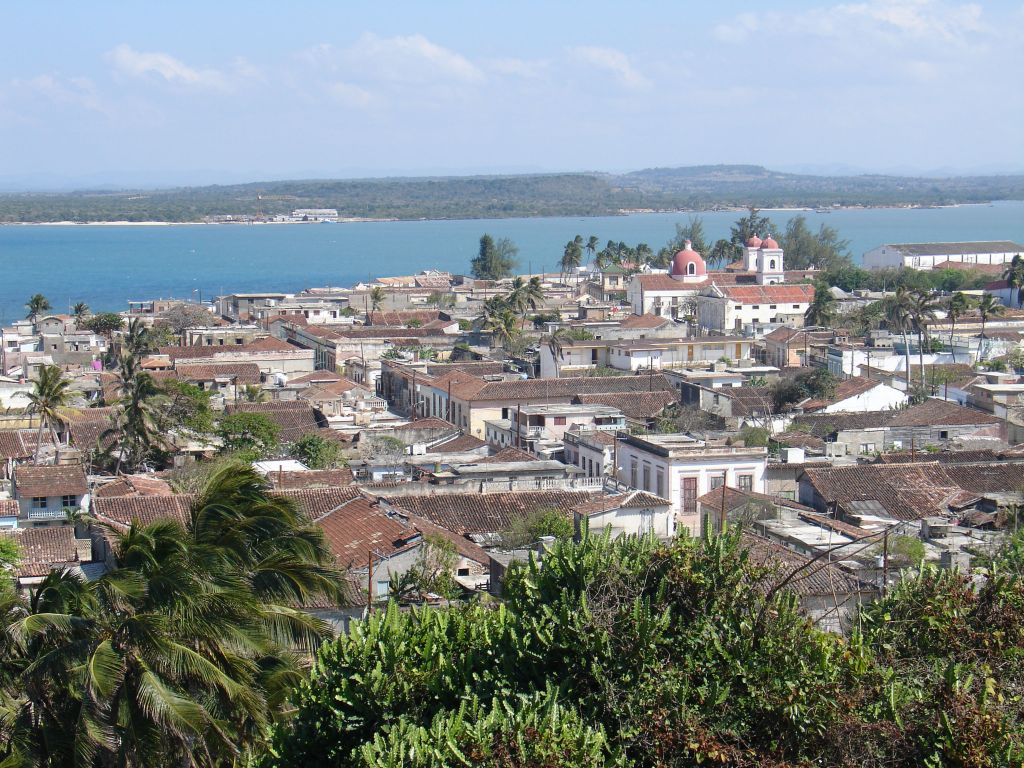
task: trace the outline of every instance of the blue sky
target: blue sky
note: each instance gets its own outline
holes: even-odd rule
[[[165,184],[309,177],[574,170],[621,170],[655,166],[743,162],[795,170],[960,171],[1021,171],[1024,167],[1024,3],[899,0],[851,2],[580,2],[233,2],[117,3],[95,1],[5,4],[0,46],[0,188],[86,183]]]

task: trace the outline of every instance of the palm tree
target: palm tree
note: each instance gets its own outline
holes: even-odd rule
[[[49,427],[55,445],[57,441],[55,425],[63,422],[63,412],[75,398],[71,388],[71,381],[64,376],[60,368],[54,365],[47,365],[41,367],[32,391],[28,396],[29,401],[28,412],[38,416],[39,420],[36,449],[34,459],[35,463],[39,462],[42,443],[42,435],[44,427]]]
[[[270,495],[265,481],[247,465],[230,464],[213,475],[185,520],[167,520],[110,531],[116,569],[91,583],[67,571],[51,573],[28,600],[0,607],[3,671],[11,670],[13,697],[0,698],[3,729],[25,764],[146,766],[246,764],[264,744],[270,723],[285,712],[289,692],[303,677],[304,655],[330,635],[327,625],[294,608],[327,599],[340,605],[340,578],[318,528],[304,519],[290,499]]]
[[[498,341],[501,347],[508,350],[520,333],[518,326],[518,319],[516,315],[510,308],[506,307],[503,311],[486,319],[484,327],[492,333],[492,338]]]
[[[901,334],[904,346],[905,364],[905,381],[906,391],[909,397],[911,391],[910,384],[910,352],[907,334],[911,323],[910,308],[910,296],[905,287],[900,285],[893,294],[885,299],[886,307],[885,311],[886,323],[890,331],[896,330]]]
[[[152,351],[151,335],[143,323],[137,318],[132,318],[129,322],[123,338],[122,344],[127,354],[139,358],[148,352]]]
[[[955,348],[953,344],[956,322],[972,307],[972,303],[968,296],[961,292],[957,292],[948,299],[946,307],[947,318],[950,320],[950,349],[953,356],[953,362],[956,363],[955,354]]]
[[[911,323],[918,337],[919,352],[920,384],[923,392],[925,385],[925,378],[923,362],[924,341],[928,339],[927,326],[928,321],[935,319],[936,312],[940,307],[940,303],[931,291],[917,290],[910,293],[907,307]]]
[[[588,263],[594,256],[597,250],[597,247],[599,243],[597,236],[591,235],[587,240],[584,247],[588,255]]]
[[[548,348],[552,356],[555,374],[556,379],[558,376],[559,369],[557,361],[564,343],[572,340],[571,331],[567,328],[562,327],[555,330],[547,339]]]
[[[34,324],[37,320],[39,315],[51,309],[51,304],[44,295],[37,293],[30,297],[25,306],[28,311],[26,319],[30,319]]]
[[[245,386],[242,392],[242,400],[246,402],[255,403],[263,403],[269,401],[269,394],[258,385],[245,385]]]
[[[560,261],[560,265],[563,276],[567,276],[581,264],[582,260],[582,250],[581,243],[576,240],[582,241],[579,235],[576,239],[572,240],[567,243],[563,251],[563,255]]]
[[[1005,268],[1002,274],[1002,276],[1006,281],[1011,293],[1010,296],[1012,302],[1014,289],[1016,291],[1017,306],[1022,306],[1022,287],[1024,287],[1024,261],[1020,254],[1015,254]]]
[[[79,302],[74,305],[72,312],[73,316],[76,320],[76,324],[80,324],[90,313],[90,309],[88,304],[84,302]]]
[[[837,312],[835,298],[826,284],[820,282],[815,285],[814,297],[805,312],[804,321],[805,326],[828,326],[835,319]]]
[[[130,354],[122,354],[118,360],[118,367],[115,377],[119,397],[113,426],[102,434],[101,440],[114,439],[117,454],[116,471],[124,466],[133,471],[143,466],[150,457],[154,448],[163,447],[166,441],[158,426],[158,414],[151,398],[159,393],[152,376],[142,369],[138,358]]]
[[[369,295],[372,311],[379,311],[381,308],[386,298],[386,294],[383,288],[378,286],[371,289]]]
[[[981,339],[986,340],[985,329],[987,322],[990,318],[1002,315],[1006,309],[994,295],[986,293],[981,298],[977,306],[981,321]],[[981,350],[979,344],[979,359],[981,356]]]

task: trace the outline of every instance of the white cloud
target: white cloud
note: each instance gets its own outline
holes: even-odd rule
[[[618,83],[624,87],[634,90],[645,90],[651,88],[651,82],[631,64],[628,56],[623,52],[610,48],[587,46],[571,48],[570,53],[574,59],[589,66],[606,71],[612,74]]]
[[[715,27],[713,33],[718,40],[728,43],[741,43],[760,36],[795,35],[810,35],[822,38],[841,38],[866,44],[870,41],[888,41],[902,43],[913,40],[966,46],[974,35],[986,31],[982,18],[982,7],[977,3],[953,4],[936,0],[868,0],[863,2],[823,6],[792,13],[770,12],[741,14]]]
[[[227,87],[226,77],[220,72],[212,69],[200,70],[192,67],[166,53],[137,51],[125,43],[108,52],[107,57],[120,73],[135,77],[144,77],[152,74],[157,75],[167,82],[192,86],[222,89]]]
[[[345,59],[352,65],[363,69],[368,75],[384,79],[408,82],[420,82],[439,79],[451,80],[464,83],[475,83],[484,80],[483,72],[467,58],[456,52],[433,43],[421,34],[384,38],[372,33],[364,33],[355,43],[344,52]],[[321,48],[319,55],[328,52]]]
[[[528,79],[538,79],[543,77],[549,65],[548,61],[536,60],[528,60],[516,58],[497,58],[488,60],[485,65],[489,70],[502,75],[516,76]]]
[[[17,79],[10,82],[13,88],[44,98],[55,103],[72,105],[98,112],[107,111],[98,96],[95,84],[89,78],[81,77],[64,78],[57,75],[42,74],[28,79]]]
[[[339,81],[330,84],[328,88],[331,95],[339,102],[345,105],[353,107],[364,108],[370,106],[373,101],[373,95],[368,91],[360,86],[349,83]]]

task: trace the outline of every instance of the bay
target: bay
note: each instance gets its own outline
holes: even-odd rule
[[[687,213],[654,213],[623,216],[278,225],[66,226],[0,226],[0,321],[6,322],[24,316],[24,302],[37,291],[46,295],[58,312],[81,300],[97,311],[125,309],[128,299],[211,297],[224,292],[295,291],[308,287],[347,286],[372,277],[407,274],[430,268],[465,273],[482,233],[511,238],[519,247],[520,269],[555,271],[565,243],[575,235],[597,235],[602,247],[607,240],[647,243],[656,251],[673,236],[675,222],[687,222]],[[812,229],[824,223],[837,229],[858,261],[864,252],[885,242],[996,240],[1024,241],[1024,201],[1005,201],[992,204],[920,209],[845,209],[824,213],[804,211],[764,211],[781,230],[792,215],[805,215]],[[728,236],[730,225],[741,215],[735,211],[700,212],[709,241]]]

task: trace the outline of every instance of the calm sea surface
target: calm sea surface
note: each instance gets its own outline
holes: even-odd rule
[[[95,310],[121,310],[127,300],[202,294],[204,298],[223,292],[292,291],[318,286],[346,286],[369,277],[406,274],[427,268],[466,271],[482,233],[511,238],[519,247],[522,268],[555,270],[565,243],[577,234],[630,243],[646,242],[656,250],[674,235],[674,223],[688,220],[684,213],[591,218],[558,218],[247,226],[237,225],[115,226],[0,226],[0,320],[9,321],[24,315],[24,302],[32,293],[43,292],[57,310],[83,300]],[[1007,239],[1024,242],[1024,202],[1001,202],[995,204],[952,208],[843,210],[826,213],[804,212],[813,229],[823,222],[837,229],[857,259],[868,249],[885,242],[985,240]],[[740,215],[733,212],[701,213],[709,241],[728,235],[730,224]],[[793,212],[766,212],[781,230]]]

